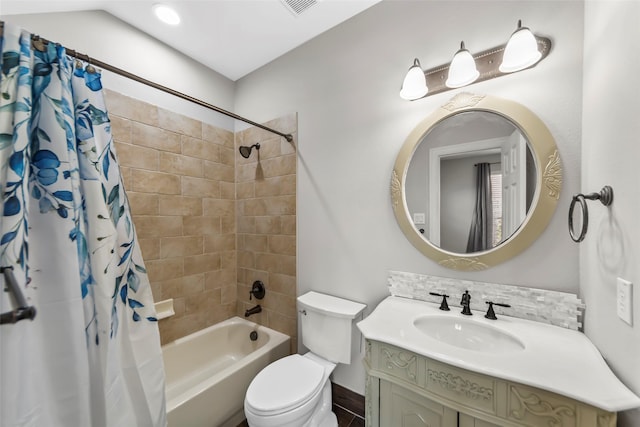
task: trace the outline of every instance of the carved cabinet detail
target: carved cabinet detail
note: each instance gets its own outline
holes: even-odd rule
[[[366,426],[371,427],[402,427],[406,426],[455,427],[611,427],[616,424],[616,414],[612,413],[555,393],[455,367],[385,343],[368,340],[364,363],[367,371],[366,386]]]

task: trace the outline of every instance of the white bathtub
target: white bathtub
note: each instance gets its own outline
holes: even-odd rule
[[[289,354],[290,344],[290,337],[271,329],[237,317],[227,320],[162,346],[166,377],[166,389],[168,420],[169,427],[235,427],[244,419],[243,408],[244,397],[249,384],[258,372],[270,363]],[[255,329],[258,333],[258,339],[252,342],[248,336]]]

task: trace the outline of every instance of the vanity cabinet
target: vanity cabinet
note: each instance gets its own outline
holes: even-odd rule
[[[371,427],[523,427],[615,427],[617,415],[570,398],[540,389],[458,368],[395,346],[367,339],[364,364],[367,372],[366,383],[366,426]]]

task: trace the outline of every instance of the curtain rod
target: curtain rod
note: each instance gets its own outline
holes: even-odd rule
[[[72,49],[65,48],[66,52],[71,56],[88,62],[89,64],[114,73],[183,99],[194,103],[222,114],[283,137],[289,142],[293,141],[293,135],[283,133],[221,108],[186,94],[151,81],[107,63],[88,56],[88,55],[80,53]],[[43,52],[46,45],[53,42],[32,34],[31,37],[33,47]],[[4,21],[0,21],[0,37],[3,37],[4,25]]]

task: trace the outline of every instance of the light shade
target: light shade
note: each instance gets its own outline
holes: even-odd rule
[[[461,46],[454,56],[449,67],[448,77],[445,83],[446,86],[452,88],[456,88],[468,85],[475,81],[479,76],[475,61],[473,57],[465,47],[464,42],[461,42]]]
[[[418,59],[416,58],[413,65],[408,71],[404,79],[400,93],[401,98],[408,100],[414,100],[422,97],[426,95],[428,91],[428,88],[426,84],[426,78],[424,72],[421,67]]]
[[[178,25],[181,21],[180,17],[176,11],[172,8],[166,5],[162,4],[153,4],[153,10],[157,18],[161,21],[167,24],[172,25]]]
[[[513,33],[508,42],[504,51],[503,60],[498,70],[504,73],[509,73],[521,70],[530,67],[539,61],[542,55],[539,51],[536,39],[532,32],[526,27],[522,27],[521,21],[518,21],[518,29]]]

